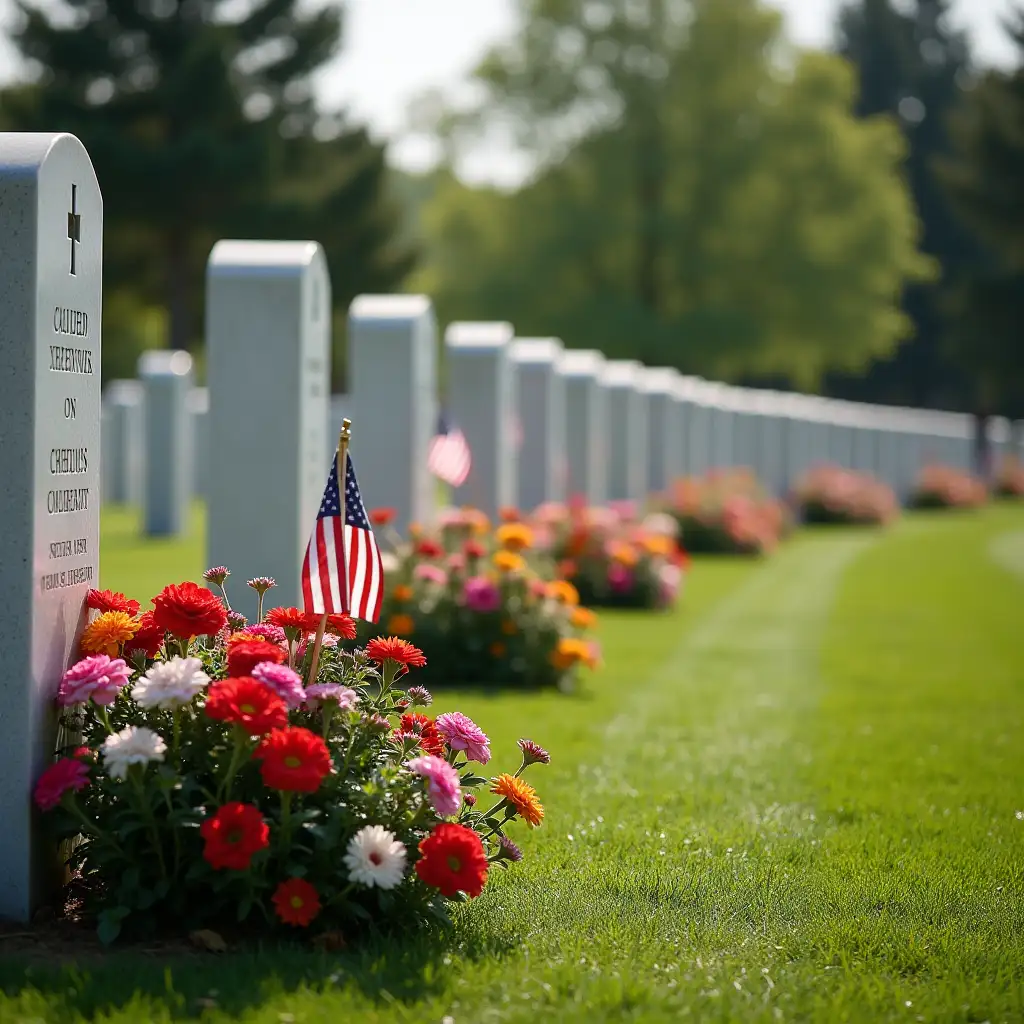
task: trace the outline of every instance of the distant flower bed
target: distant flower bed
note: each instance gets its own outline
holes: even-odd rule
[[[985,504],[989,497],[988,490],[983,482],[967,473],[947,465],[933,464],[923,468],[918,475],[910,501],[911,507],[920,509],[975,508]]]
[[[551,576],[542,557],[538,562],[535,531],[523,522],[507,522],[493,529],[486,516],[473,509],[444,509],[435,528],[427,530],[414,526],[407,541],[389,532],[390,510],[377,510],[370,514],[392,549],[383,553],[388,584],[380,620],[386,631],[413,641],[429,656],[423,678],[434,685],[463,683],[525,687],[570,686],[580,670],[595,667],[600,657],[596,642],[587,637],[596,617],[581,604],[579,592],[571,582]]]
[[[767,495],[751,471],[742,470],[712,471],[701,477],[689,477],[676,481],[669,489],[664,499],[664,509],[676,518],[679,525],[682,543],[690,554],[704,553],[758,555],[770,552],[776,547],[789,525],[783,505]]]
[[[475,722],[456,712],[429,718],[421,710],[432,697],[406,673],[424,670],[424,653],[400,638],[374,638],[360,650],[346,651],[340,641],[355,639],[356,625],[346,615],[330,615],[314,678],[316,617],[293,608],[275,608],[251,626],[204,587],[188,583],[167,587],[140,618],[138,603],[111,592],[90,592],[82,659],[64,674],[58,696],[65,745],[37,782],[34,797],[56,839],[81,838],[71,849],[69,897],[81,914],[95,920],[102,940],[204,930],[255,937],[308,930],[351,940],[360,929],[423,926],[446,917],[446,902],[480,895],[491,871],[523,856],[505,829],[520,820],[537,827],[545,814],[533,788],[520,777],[527,766],[551,760],[539,745],[522,739],[515,774],[480,775],[492,759],[488,738]],[[228,571],[220,568],[208,572],[207,581],[222,586]],[[251,580],[261,599],[273,580]]]
[[[792,500],[798,516],[803,522],[816,524],[885,525],[899,515],[899,504],[892,489],[873,476],[830,465],[820,465],[810,469],[798,480],[793,489]]]
[[[996,474],[995,491],[1000,497],[1019,498],[1024,498],[1024,463],[1019,459],[1012,456],[1006,456],[1002,461]]]
[[[678,525],[673,517],[657,513],[639,522],[636,508],[629,503],[614,503],[609,507],[589,508],[578,505],[548,504],[537,509],[531,520],[540,546],[554,561],[557,573],[575,586],[584,604],[597,607],[622,607],[648,609],[667,608],[675,604],[688,566],[688,557],[677,542]]]

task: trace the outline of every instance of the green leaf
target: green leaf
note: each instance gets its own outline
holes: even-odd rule
[[[130,914],[130,909],[121,905],[101,911],[98,916],[97,936],[104,945],[109,945],[117,938],[120,933],[123,920]]]

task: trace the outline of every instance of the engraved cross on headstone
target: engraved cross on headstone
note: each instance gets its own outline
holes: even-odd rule
[[[68,214],[68,237],[71,242],[70,273],[76,276],[76,244],[80,243],[81,225],[81,216],[77,211],[77,186],[72,183],[71,209]]]

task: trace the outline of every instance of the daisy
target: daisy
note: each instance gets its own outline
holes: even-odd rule
[[[166,743],[156,732],[144,727],[130,726],[107,737],[102,746],[102,753],[111,777],[119,779],[126,778],[129,767],[134,764],[145,765],[152,761],[163,761],[166,748]]]
[[[135,683],[130,695],[141,708],[158,707],[168,709],[187,704],[206,687],[210,681],[209,677],[202,669],[202,661],[198,658],[184,658],[177,656],[168,661],[155,664]]]
[[[405,846],[395,838],[394,834],[379,825],[367,825],[358,831],[349,842],[344,859],[351,881],[370,887],[376,886],[382,889],[392,889],[399,885],[404,877],[407,855]]]

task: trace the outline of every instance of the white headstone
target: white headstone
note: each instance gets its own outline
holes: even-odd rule
[[[583,498],[588,505],[602,505],[607,499],[607,472],[609,448],[609,434],[604,389],[599,382],[605,357],[597,350],[567,350],[560,357],[557,374],[564,380],[565,397],[567,480],[567,498]]]
[[[563,350],[561,342],[556,339],[523,339],[513,341],[510,352],[516,375],[517,412],[522,438],[518,456],[518,502],[523,510],[531,511],[545,501],[565,501],[567,480],[565,398],[564,378],[555,371]]]
[[[258,574],[275,578],[274,604],[301,604],[301,564],[319,508],[336,440],[326,437],[330,374],[331,292],[326,261],[320,244],[310,241],[220,241],[212,248],[207,265],[206,328],[209,398],[209,473],[206,564],[228,566],[236,583],[229,591],[233,606],[252,620],[256,610],[256,594],[243,583]]]
[[[708,408],[709,469],[721,470],[735,466],[734,429],[734,418],[728,392],[728,386],[720,383],[710,383],[705,390],[705,402]]]
[[[684,382],[684,392],[686,399],[685,421],[684,426],[686,476],[702,476],[710,467],[711,431],[711,411],[709,403],[710,384],[701,378],[687,378]]]
[[[514,333],[511,325],[503,322],[463,322],[450,324],[445,334],[449,404],[453,421],[464,434],[472,453],[472,470],[465,484],[455,491],[456,504],[478,507],[493,519],[501,508],[517,505],[517,450],[522,437],[522,424],[519,420],[516,396],[516,380],[509,356]]]
[[[104,460],[104,475],[107,481],[105,500],[112,504],[142,506],[144,451],[144,413],[142,384],[136,380],[113,380],[104,388],[102,402],[105,417],[103,442]]]
[[[640,386],[647,396],[648,437],[647,452],[647,488],[653,493],[663,493],[682,473],[683,460],[682,456],[683,442],[681,409],[675,397],[679,379],[678,371],[670,368],[656,368],[642,370]]]
[[[75,658],[87,591],[99,583],[101,294],[103,209],[99,188],[89,156],[80,142],[69,134],[0,134],[0,361],[5,391],[0,406],[0,582],[7,607],[0,628],[0,917],[27,921],[58,871],[55,850],[37,833],[31,798],[33,784],[54,753],[54,701],[61,675]]]
[[[606,363],[602,373],[602,384],[606,392],[610,442],[610,455],[608,496],[610,500],[646,501],[647,495],[647,408],[645,396],[640,390],[642,364],[632,360],[614,360]]]
[[[188,407],[188,397],[193,385],[193,360],[185,351],[151,350],[140,355],[138,366],[144,389],[144,426],[143,531],[149,537],[180,537],[187,528],[189,499],[192,491],[192,456],[191,419]]]
[[[192,463],[192,494],[198,497],[207,498],[210,472],[209,391],[207,387],[194,387],[188,397],[188,408],[191,421]]]
[[[422,295],[357,296],[350,307],[348,322],[348,358],[350,394],[343,401],[353,422],[353,444],[360,488],[367,510],[384,506],[396,510],[395,528],[404,535],[410,522],[431,523],[437,502],[437,483],[427,468],[427,451],[438,426],[437,387],[437,331],[435,315],[429,298]]]

